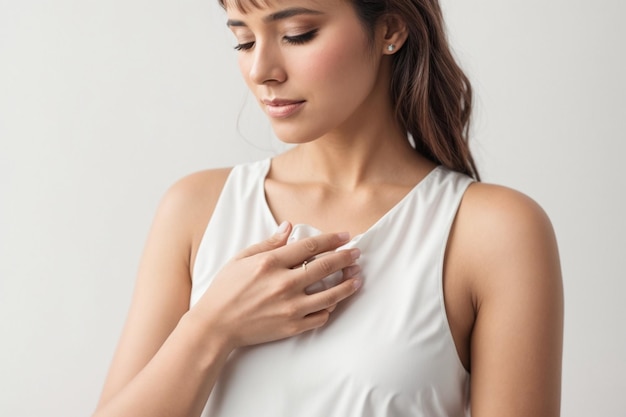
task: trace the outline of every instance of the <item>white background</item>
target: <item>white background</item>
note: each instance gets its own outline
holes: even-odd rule
[[[147,231],[160,196],[177,178],[196,170],[264,158],[281,149],[239,78],[232,38],[224,26],[225,17],[213,0],[54,0],[0,0],[0,416],[88,416],[94,407],[129,304],[135,272]],[[539,201],[553,220],[561,250],[566,299],[563,399],[563,416],[623,416],[626,367],[625,285],[626,216],[624,160],[626,153],[626,58],[624,53],[626,4],[621,0],[462,0],[444,0],[451,40],[477,91],[474,146],[485,180],[517,188]]]

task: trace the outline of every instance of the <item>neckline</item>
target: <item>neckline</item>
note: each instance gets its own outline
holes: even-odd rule
[[[415,194],[427,183],[432,181],[436,173],[442,170],[442,165],[437,165],[432,169],[411,188],[404,196],[364,231],[353,236],[349,243],[357,241],[368,234],[377,229],[389,218],[393,216]],[[259,198],[262,204],[264,215],[268,223],[274,230],[280,226],[270,208],[265,191],[265,181],[268,173],[271,166],[272,158],[270,157],[261,161],[262,167],[257,184]],[[323,231],[307,223],[297,223],[292,225],[294,230],[298,227],[305,227],[319,234],[324,233]]]

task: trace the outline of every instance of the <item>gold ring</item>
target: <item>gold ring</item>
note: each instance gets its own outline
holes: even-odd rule
[[[308,261],[306,260],[302,263],[302,267],[306,273],[307,269]]]

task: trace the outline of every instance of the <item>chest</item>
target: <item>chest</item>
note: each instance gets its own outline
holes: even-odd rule
[[[368,233],[347,244],[362,247],[363,254],[360,261],[364,274],[364,285],[356,296],[338,306],[326,326],[293,338],[239,350],[230,357],[216,389],[224,394],[213,398],[211,404],[214,410],[233,409],[233,415],[252,415],[239,400],[253,392],[257,409],[272,410],[270,415],[374,415],[378,416],[409,415],[459,415],[465,400],[467,375],[459,364],[446,322],[437,276],[440,272],[435,248],[425,242],[423,247],[418,243],[410,246],[419,254],[412,253],[403,236],[383,242],[379,233]],[[359,407],[377,407],[366,414],[359,414]],[[429,413],[421,414],[429,407],[434,407]]]
[[[312,184],[295,186],[266,179],[265,188],[265,198],[270,211],[278,224],[287,219],[294,224],[309,224],[319,230],[331,232],[336,231],[349,231],[353,236],[364,233],[396,206],[411,191],[411,187],[384,185],[364,187],[350,192]]]

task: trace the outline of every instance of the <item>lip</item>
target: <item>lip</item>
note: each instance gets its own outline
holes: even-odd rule
[[[304,100],[294,100],[275,98],[273,99],[262,99],[261,101],[265,106],[266,111],[269,116],[275,118],[284,118],[288,117],[292,115],[302,108],[305,102]]]

